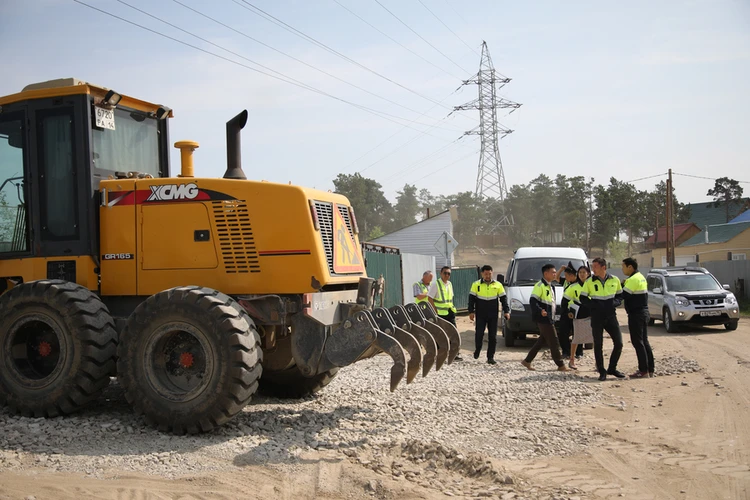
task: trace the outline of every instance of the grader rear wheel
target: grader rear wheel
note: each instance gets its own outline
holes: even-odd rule
[[[177,434],[207,432],[225,423],[242,410],[256,391],[261,371],[262,353],[259,346],[260,339],[252,320],[242,308],[230,297],[212,289],[196,287],[178,287],[155,294],[142,303],[131,315],[122,333],[118,350],[118,376],[125,390],[126,398],[138,414],[143,414],[148,422],[161,430]]]
[[[73,412],[92,400],[109,384],[110,376],[115,373],[116,333],[113,320],[107,308],[96,295],[89,290],[74,283],[57,280],[42,280],[18,285],[0,297],[0,389],[0,404],[7,404],[11,411],[34,417],[50,417]]]

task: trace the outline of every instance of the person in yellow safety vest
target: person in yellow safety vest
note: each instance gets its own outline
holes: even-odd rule
[[[535,284],[531,294],[529,303],[532,315],[532,320],[536,322],[539,329],[539,337],[521,364],[529,370],[535,370],[531,364],[540,350],[546,346],[550,347],[552,357],[559,370],[565,372],[570,370],[565,366],[560,349],[558,337],[555,328],[556,296],[554,288],[551,284],[556,275],[555,266],[549,262],[542,267],[542,279]]]
[[[591,324],[594,341],[594,350],[596,365],[600,381],[606,380],[608,374],[620,378],[626,378],[625,374],[617,370],[617,364],[621,355],[623,345],[621,332],[615,310],[622,303],[622,287],[619,279],[608,273],[606,261],[602,257],[597,257],[591,262],[592,276],[584,283],[579,299],[581,303],[589,308],[591,315]],[[604,369],[603,350],[603,334],[605,330],[609,333],[614,345],[610,356],[608,369]]]
[[[561,301],[561,312],[559,324],[557,329],[559,344],[560,344],[563,357],[567,359],[570,355],[571,343],[570,338],[573,331],[573,323],[566,313],[570,301],[568,297],[567,291],[569,287],[576,283],[577,277],[577,271],[570,260],[568,265],[561,267],[557,274],[556,278],[559,283],[562,273],[566,274],[563,286],[563,295]],[[583,346],[580,346],[580,355],[583,355]]]
[[[654,371],[654,359],[652,350],[648,340],[647,327],[649,320],[648,301],[647,280],[638,270],[637,260],[629,257],[622,261],[622,271],[628,278],[624,281],[623,292],[623,300],[625,309],[628,315],[628,323],[632,344],[636,352],[638,363],[638,370],[629,378],[642,378],[653,377]]]
[[[414,283],[413,290],[414,302],[418,304],[422,302],[427,302],[430,285],[433,279],[433,275],[432,271],[428,270],[424,272],[421,280]]]
[[[510,310],[505,290],[502,284],[492,279],[492,266],[484,265],[481,269],[482,279],[474,282],[470,288],[468,304],[469,317],[472,322],[476,317],[475,336],[475,345],[474,358],[478,360],[484,338],[485,326],[488,331],[487,363],[492,365],[496,364],[494,357],[496,350],[496,344],[500,303],[506,320],[510,320]]]
[[[450,281],[451,269],[449,266],[443,266],[440,271],[440,277],[431,284],[428,296],[429,303],[436,309],[438,315],[442,318],[456,325],[455,315],[456,309],[453,303],[454,294],[452,284]],[[462,361],[460,354],[456,356],[455,360]]]

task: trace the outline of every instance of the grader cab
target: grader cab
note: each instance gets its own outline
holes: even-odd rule
[[[167,432],[192,433],[212,430],[240,412],[257,390],[279,397],[300,397],[315,393],[331,381],[340,368],[383,352],[393,359],[390,386],[393,391],[404,376],[407,382],[454,359],[461,341],[454,326],[435,315],[429,305],[372,309],[372,280],[366,277],[354,211],[344,196],[290,185],[247,180],[241,166],[239,135],[248,118],[245,110],[227,123],[227,170],[223,178],[195,178],[193,168],[194,141],[177,142],[182,160],[180,175],[170,175],[168,123],[172,110],[75,79],[61,79],[27,86],[20,92],[0,99],[0,403],[23,415],[51,417],[72,412],[94,399],[116,375],[129,403],[153,425]]]

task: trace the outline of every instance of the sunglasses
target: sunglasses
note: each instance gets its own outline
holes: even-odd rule
[[[449,272],[444,272],[441,274],[449,276],[452,274]]]

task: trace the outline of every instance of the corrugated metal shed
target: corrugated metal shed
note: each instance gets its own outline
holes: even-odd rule
[[[451,209],[409,226],[371,241],[371,243],[396,247],[404,252],[423,255],[434,256],[437,270],[444,265],[453,266],[453,256],[448,260],[433,246],[444,231],[453,234],[453,220],[455,220],[455,210]]]

